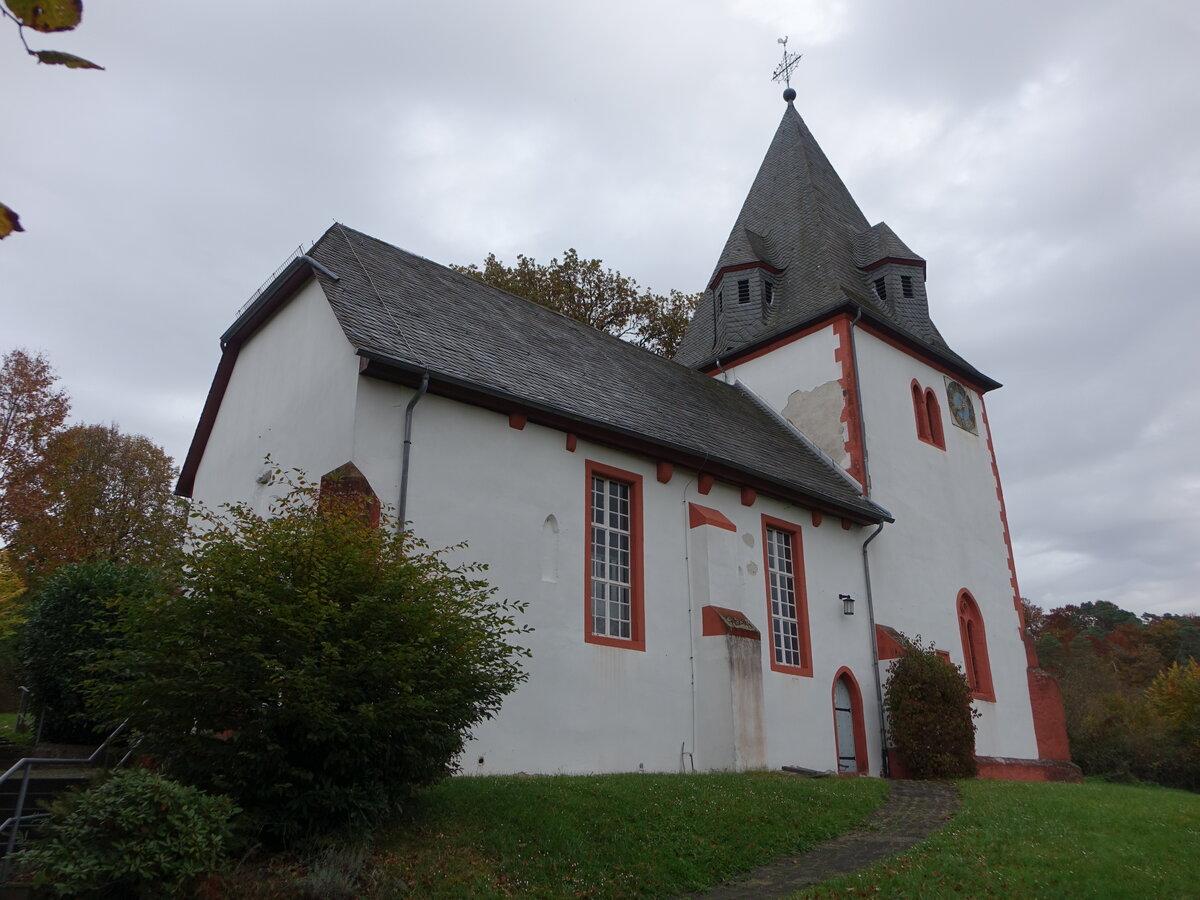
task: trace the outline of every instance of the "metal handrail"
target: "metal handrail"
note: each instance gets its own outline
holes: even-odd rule
[[[17,732],[25,730],[29,725],[25,720],[27,713],[31,691],[29,687],[22,685],[16,688],[20,695],[20,699],[14,727]]]
[[[94,765],[104,752],[125,729],[130,721],[126,719],[86,758],[28,757],[19,760],[0,776],[0,786],[23,772],[22,780],[13,814],[0,825],[0,834],[10,828],[9,836],[0,867],[0,884],[7,883],[11,871],[11,862],[20,829],[24,825],[48,816],[46,812],[25,814],[24,810],[33,766],[55,766],[62,767]],[[113,768],[122,766],[129,759],[137,745],[135,741]]]

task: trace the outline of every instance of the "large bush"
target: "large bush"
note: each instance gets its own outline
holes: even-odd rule
[[[78,794],[69,794],[52,805],[52,816],[37,832],[33,845],[18,855],[18,867],[35,875],[35,884],[50,887],[55,896],[154,898],[173,896],[187,884],[220,868],[230,836],[228,822],[236,810],[228,797],[210,796],[148,770],[118,771],[98,785]]]
[[[427,551],[409,536],[372,526],[353,497],[317,497],[302,486],[277,503],[268,518],[236,504],[202,522],[179,593],[125,608],[123,646],[103,665],[92,695],[114,721],[130,716],[143,748],[183,781],[232,796],[272,838],[287,839],[345,826],[367,825],[395,809],[416,786],[432,783],[448,774],[470,728],[491,714],[524,677],[508,638],[520,631],[513,617],[519,605],[496,599],[475,566],[450,567],[441,554]]]
[[[977,773],[974,719],[978,714],[971,705],[970,686],[963,672],[937,655],[932,645],[924,646],[918,638],[906,640],[903,654],[893,665],[886,683],[885,709],[888,713],[888,738],[913,776],[920,779],[974,777]]]
[[[36,711],[44,715],[43,739],[83,743],[97,740],[97,724],[88,707],[82,688],[91,659],[119,638],[113,630],[123,603],[141,602],[162,592],[155,574],[145,568],[108,562],[69,565],[58,570],[38,591],[28,609],[21,654],[25,681],[31,689]]]

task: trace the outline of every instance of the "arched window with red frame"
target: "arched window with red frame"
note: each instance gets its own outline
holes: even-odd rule
[[[914,378],[911,385],[912,400],[918,438],[928,442],[930,438],[928,414],[922,389],[919,383]]]
[[[929,441],[940,449],[945,450],[945,441],[940,406],[934,391],[930,388],[926,388],[924,392],[924,401],[929,431]]]
[[[966,674],[971,688],[973,698],[995,702],[993,682],[990,667],[984,622],[977,603],[968,590],[964,589],[958,595],[957,612],[963,651]]]
[[[923,388],[917,380],[913,379],[910,386],[918,439],[945,451],[945,441],[940,408],[936,395],[931,388]]]

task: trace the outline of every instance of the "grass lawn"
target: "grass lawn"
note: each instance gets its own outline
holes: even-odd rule
[[[27,744],[31,742],[31,737],[28,731],[24,732],[17,732],[15,727],[17,715],[16,713],[0,713],[0,737],[8,740],[15,744],[22,745]]]
[[[959,783],[964,803],[949,826],[910,852],[857,875],[846,877],[796,895],[805,898],[885,897],[890,898],[988,897],[1003,898],[1137,898],[1141,900],[1200,897],[1200,795],[1155,787],[1090,783],[1082,785],[970,781]]]
[[[513,777],[453,779],[427,794],[414,811],[413,821],[380,845],[386,849],[374,878],[380,897],[452,898],[668,897],[706,887],[777,857],[809,848],[863,820],[884,796],[886,785],[873,779],[805,779],[779,774],[760,773],[740,775],[625,775],[601,777]],[[407,889],[393,887],[399,879]]]
[[[667,898],[708,888],[776,858],[800,852],[861,822],[882,799],[888,784],[874,779],[802,779],[769,772],[738,775],[624,775],[600,777],[501,777],[452,779],[423,795],[406,817],[365,847],[329,847],[306,858],[275,858],[235,872],[219,894],[228,900],[454,898]],[[1149,786],[1036,784],[984,781],[959,782],[964,804],[948,826],[911,851],[864,872],[797,894],[797,898],[926,898],[959,897],[1030,898],[1136,898],[1142,900],[1200,897],[1200,795]]]

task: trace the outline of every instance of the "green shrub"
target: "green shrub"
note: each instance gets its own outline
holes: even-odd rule
[[[95,741],[97,725],[88,708],[82,688],[91,658],[106,648],[116,637],[112,630],[118,618],[118,607],[125,601],[146,599],[159,591],[155,575],[148,569],[108,562],[68,565],[56,571],[37,593],[29,607],[21,654],[24,677],[31,690],[35,710],[45,714],[43,739],[80,743]]]
[[[355,498],[323,497],[318,505],[314,490],[301,487],[278,502],[269,518],[235,504],[193,536],[193,552],[178,595],[125,608],[123,646],[102,666],[91,693],[115,723],[129,715],[146,751],[182,781],[232,796],[271,840],[282,841],[371,824],[395,811],[417,786],[430,784],[450,773],[470,727],[496,712],[503,697],[524,678],[516,658],[524,652],[506,640],[520,631],[512,618],[519,606],[497,599],[472,567],[450,567],[438,553],[426,552],[407,535],[372,526]]]
[[[970,688],[965,676],[960,670],[937,655],[933,645],[923,646],[919,636],[914,640],[906,639],[902,656],[894,663],[886,683],[885,709],[888,715],[888,733],[890,741],[914,777],[920,779],[973,777],[978,773],[974,750],[975,717],[979,714],[971,707]]]
[[[209,795],[147,770],[127,770],[114,773],[103,782],[78,794],[69,794],[51,805],[52,815],[38,832],[32,845],[16,855],[20,870],[34,873],[35,885],[50,888],[55,896],[110,897],[162,897],[177,894],[185,885],[221,868],[229,835],[229,820],[237,810],[230,798]]]

